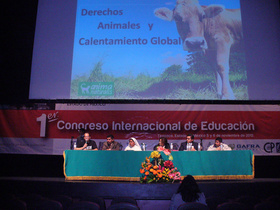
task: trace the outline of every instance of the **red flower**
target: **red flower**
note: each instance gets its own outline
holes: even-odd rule
[[[165,155],[169,156],[171,154],[171,150],[169,149],[165,149],[162,151],[166,154]]]
[[[169,168],[169,169],[174,168],[173,162],[169,160],[168,160],[164,162],[164,167]]]
[[[157,151],[164,151],[164,148],[162,146],[158,146],[157,149]]]

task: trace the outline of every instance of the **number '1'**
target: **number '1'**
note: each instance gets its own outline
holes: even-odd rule
[[[40,137],[45,137],[46,135],[46,117],[47,119],[46,114],[42,114],[41,116],[37,118],[37,122],[40,122]]]

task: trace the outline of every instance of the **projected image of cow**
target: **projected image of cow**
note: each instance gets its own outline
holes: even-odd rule
[[[240,8],[232,9],[228,9],[221,5],[200,5],[199,0],[177,0],[174,10],[167,8],[157,8],[154,13],[157,17],[167,21],[175,21],[177,30],[182,40],[183,50],[194,53],[187,55],[187,62],[190,66],[187,70],[188,73],[193,73],[194,77],[193,86],[200,86],[197,80],[202,80],[203,74],[207,79],[215,70],[215,80],[217,95],[218,99],[248,99],[247,89],[246,80],[247,82],[245,63],[245,56],[242,47],[242,28]],[[205,90],[211,98],[212,92],[206,88]],[[213,79],[207,80],[211,83]],[[202,82],[200,87],[204,86]],[[214,100],[217,97],[212,96]],[[212,2],[210,1],[202,1],[205,2]],[[210,84],[209,88],[212,88]]]

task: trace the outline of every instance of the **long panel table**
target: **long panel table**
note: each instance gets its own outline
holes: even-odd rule
[[[140,173],[141,163],[144,162],[145,158],[150,156],[151,151],[90,151],[66,150],[64,153],[64,173],[66,180],[103,180],[126,181],[139,181],[141,175]],[[189,174],[193,175],[196,179],[204,180],[215,179],[254,179],[254,156],[252,150],[245,150],[243,151],[173,151],[172,153],[174,166],[178,168],[182,176],[185,176]],[[164,160],[168,160],[168,156],[161,152],[162,157]]]

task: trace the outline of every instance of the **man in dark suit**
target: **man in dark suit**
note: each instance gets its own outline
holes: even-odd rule
[[[189,151],[197,151],[198,149],[198,143],[194,142],[194,136],[195,135],[189,134],[187,136],[187,141],[182,143],[181,144],[179,150],[180,151],[188,150]]]

